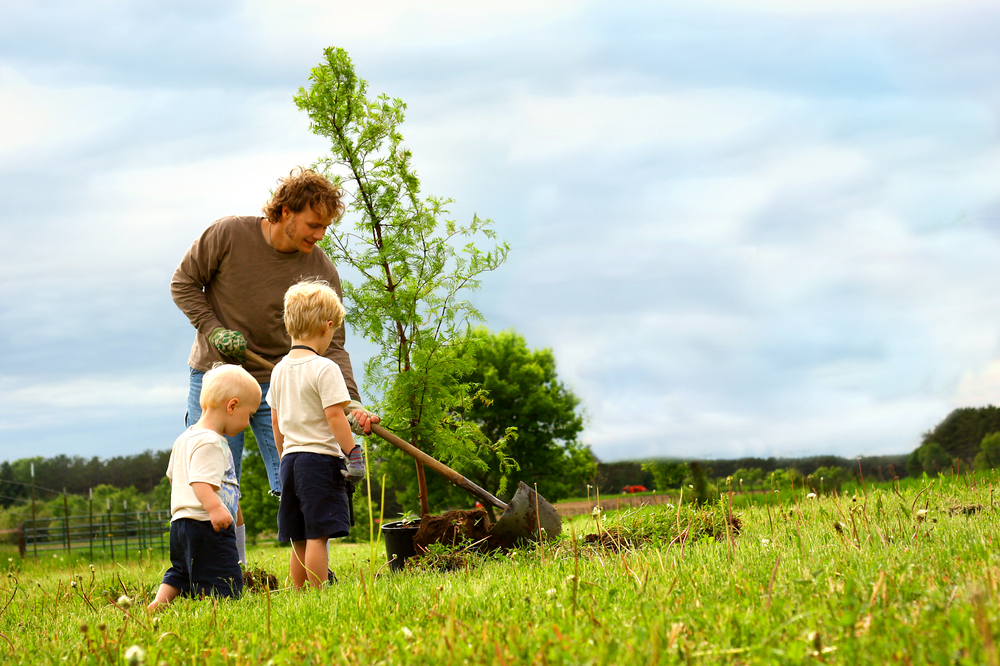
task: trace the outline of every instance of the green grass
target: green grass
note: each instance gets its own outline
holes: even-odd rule
[[[811,498],[742,509],[730,523],[728,498],[704,510],[663,505],[600,516],[605,545],[584,543],[584,535],[597,532],[597,517],[584,515],[564,524],[564,537],[544,546],[500,556],[469,556],[465,567],[448,573],[420,570],[374,576],[369,544],[332,546],[331,561],[340,583],[320,591],[249,594],[239,601],[178,601],[154,620],[141,610],[158,584],[166,563],[155,557],[125,566],[61,562],[56,558],[8,562],[11,575],[0,583],[0,663],[120,664],[128,647],[142,646],[146,663],[277,664],[323,663],[508,664],[835,663],[997,663],[1000,520],[990,484],[963,479],[901,489],[867,486],[867,495]],[[260,564],[284,580],[289,550],[263,546],[253,551],[251,564]],[[124,590],[138,601],[127,613],[112,604]],[[385,552],[375,551],[376,568]]]

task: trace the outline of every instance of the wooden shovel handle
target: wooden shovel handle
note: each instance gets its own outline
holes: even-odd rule
[[[371,424],[371,432],[390,443],[440,474],[453,484],[465,490],[482,501],[505,511],[509,506],[487,491],[429,455],[378,424]]]
[[[274,365],[256,353],[249,349],[245,349],[245,358],[266,369],[273,371]]]

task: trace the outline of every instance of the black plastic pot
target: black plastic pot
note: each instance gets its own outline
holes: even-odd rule
[[[413,538],[419,528],[419,519],[412,521],[398,521],[384,524],[381,528],[382,534],[385,541],[390,570],[397,571],[403,570],[406,559],[416,555]]]

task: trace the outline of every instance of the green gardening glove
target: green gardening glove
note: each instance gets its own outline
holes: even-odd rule
[[[209,342],[215,346],[219,352],[224,355],[236,358],[243,362],[247,345],[245,337],[240,332],[219,327],[213,330],[209,337]]]

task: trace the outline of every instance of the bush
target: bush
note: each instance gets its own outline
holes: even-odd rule
[[[812,491],[818,494],[823,493],[835,492],[840,490],[841,486],[847,475],[846,470],[840,467],[820,467],[814,472],[806,477],[806,482]]]

